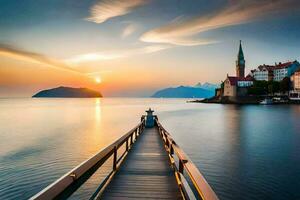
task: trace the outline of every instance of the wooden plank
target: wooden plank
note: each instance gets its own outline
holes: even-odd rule
[[[182,199],[180,191],[178,187],[174,173],[171,168],[168,155],[165,150],[157,128],[152,128],[150,129],[145,129],[138,140],[134,145],[131,151],[117,173],[113,178],[111,182],[100,197],[100,199],[140,199]]]

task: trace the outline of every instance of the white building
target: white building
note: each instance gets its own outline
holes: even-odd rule
[[[261,71],[258,70],[254,71],[253,75],[255,80],[262,81],[268,81],[268,76],[269,78],[268,74],[269,74],[268,70],[265,70],[265,69]]]
[[[252,71],[252,76],[253,76],[255,80],[260,81],[273,81],[271,80],[277,81],[281,81],[286,77],[290,77],[298,68],[299,70],[300,64],[296,61],[292,62],[289,62],[276,64],[272,66],[266,65],[262,65],[260,66],[256,69]]]
[[[240,87],[249,87],[253,85],[253,82],[251,78],[246,77],[246,78],[241,79],[237,80],[237,86]]]
[[[280,81],[284,79],[286,77],[288,77],[288,66],[282,66],[284,67],[280,67],[276,68],[276,66],[274,70],[273,69],[274,76],[273,80],[276,81]]]
[[[274,66],[264,65],[259,65],[257,69],[250,71],[252,72],[252,76],[255,80],[260,81],[268,81],[273,80],[273,70]]]

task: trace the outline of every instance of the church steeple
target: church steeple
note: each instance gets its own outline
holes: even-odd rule
[[[238,60],[244,60],[244,53],[243,52],[241,40],[240,41],[239,49],[238,56]]]
[[[245,63],[244,54],[243,52],[241,40],[240,41],[239,50],[236,63],[236,76],[240,78],[243,77],[245,77]]]

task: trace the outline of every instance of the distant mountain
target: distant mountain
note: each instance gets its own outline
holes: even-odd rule
[[[96,91],[86,88],[80,88],[62,87],[61,85],[61,87],[45,90],[43,90],[32,96],[34,98],[87,98],[98,97],[102,97],[102,95],[100,92]]]
[[[218,84],[214,84],[206,82],[203,84],[199,83],[194,86],[196,88],[200,88],[208,90],[212,90],[215,91],[215,89],[220,87],[220,85]]]
[[[208,90],[200,88],[187,86],[179,86],[181,87],[172,88],[168,88],[160,90],[153,94],[152,97],[159,98],[208,98],[214,96],[215,92],[214,90]]]

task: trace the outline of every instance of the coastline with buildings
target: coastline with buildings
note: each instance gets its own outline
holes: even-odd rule
[[[225,79],[221,84],[221,87],[216,89],[214,97],[201,100],[191,101],[194,102],[210,103],[233,104],[283,104],[300,103],[300,63],[296,60],[282,63],[280,62],[273,65],[260,65],[255,69],[251,70],[249,74],[245,76],[245,71],[246,63],[241,40],[240,43],[236,63],[236,76],[227,75]]]

